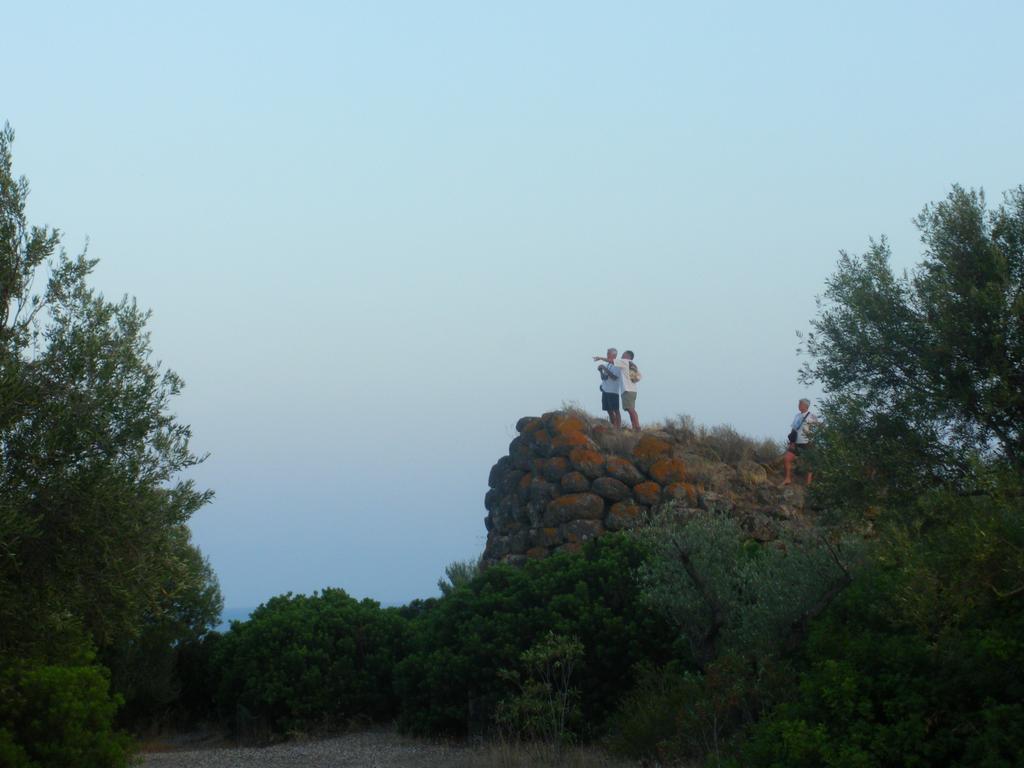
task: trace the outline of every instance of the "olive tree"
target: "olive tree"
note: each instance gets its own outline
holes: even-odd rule
[[[192,514],[210,500],[212,493],[198,489],[181,474],[202,460],[189,449],[190,428],[176,420],[169,405],[183,385],[179,376],[152,361],[146,313],[127,297],[112,303],[88,285],[87,279],[96,262],[81,254],[71,258],[62,248],[59,230],[28,225],[25,212],[28,183],[12,174],[12,129],[7,125],[0,134],[0,656],[61,655],[53,646],[70,633],[83,634],[102,650],[139,634],[144,624],[161,615],[180,596],[213,579],[210,569],[197,567],[185,524]]]
[[[828,396],[822,408],[830,423],[823,435],[824,486],[833,499],[860,499],[866,503],[911,499],[936,484],[975,485],[979,467],[997,468],[1019,475],[1024,468],[1024,185],[1007,193],[1002,204],[990,209],[983,193],[955,186],[945,200],[926,206],[916,220],[924,247],[923,261],[909,273],[895,274],[889,264],[890,250],[886,240],[876,241],[862,257],[842,254],[836,273],[829,279],[805,345],[810,359],[801,371],[804,382],[822,384]]]

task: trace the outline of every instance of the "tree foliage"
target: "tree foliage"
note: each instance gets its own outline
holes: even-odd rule
[[[0,650],[7,653],[33,653],[68,624],[81,624],[101,649],[140,632],[146,618],[161,615],[175,594],[183,594],[211,574],[197,570],[185,523],[210,497],[179,475],[200,461],[189,449],[190,429],[175,420],[169,405],[182,386],[181,378],[151,362],[146,313],[126,298],[112,303],[89,287],[86,280],[95,263],[83,254],[71,259],[61,248],[59,231],[27,224],[25,213],[28,183],[12,175],[11,128],[0,131]]]
[[[823,436],[826,483],[832,483],[834,499],[889,503],[911,499],[935,482],[960,482],[972,478],[978,460],[1004,462],[1018,472],[1024,470],[1024,186],[1008,192],[1002,205],[989,210],[983,194],[956,186],[944,201],[927,206],[916,220],[925,248],[923,261],[911,274],[895,275],[889,265],[890,251],[884,238],[859,257],[842,254],[837,271],[829,280],[806,344],[811,359],[801,372],[805,381],[822,383],[828,396],[823,408],[831,424]]]
[[[114,732],[115,712],[127,698],[130,708],[152,710],[169,702],[175,689],[175,657],[183,642],[214,625],[221,608],[220,592],[211,569],[191,543],[186,522],[211,496],[179,476],[200,460],[189,448],[190,431],[171,414],[171,401],[183,386],[179,376],[151,362],[146,313],[128,298],[111,303],[87,284],[95,262],[82,254],[70,258],[62,248],[59,230],[29,225],[26,218],[27,180],[12,175],[12,129],[0,130],[0,763],[31,766],[115,766],[127,762],[126,741]]]
[[[102,650],[100,660],[111,672],[112,688],[125,698],[125,705],[120,714],[119,721],[134,730],[171,723],[188,725],[192,720],[210,715],[210,705],[189,699],[188,692],[183,690],[188,684],[187,678],[198,660],[204,657],[205,642],[218,622],[223,606],[223,599],[210,563],[193,547],[182,541],[181,556],[187,578],[184,583],[175,583],[169,574],[164,596],[158,609],[143,616],[139,634],[119,638]],[[178,535],[186,535],[187,529],[181,528]]]
[[[828,287],[807,346],[812,358],[803,375],[824,384],[828,393],[815,492],[819,503],[851,513],[861,531],[866,517],[877,537],[872,560],[828,612],[815,622],[801,656],[799,691],[751,730],[738,764],[754,766],[1019,765],[1024,754],[1024,644],[1024,524],[1024,462],[1024,339],[1024,186],[1007,194],[1004,204],[990,211],[982,194],[955,187],[946,200],[926,207],[917,220],[925,247],[924,261],[909,275],[894,276],[884,240],[859,259],[844,255]]]

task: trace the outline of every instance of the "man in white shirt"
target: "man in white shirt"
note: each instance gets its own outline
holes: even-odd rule
[[[621,416],[619,408],[619,397],[623,384],[622,368],[616,365],[617,349],[609,347],[605,357],[597,356],[592,357],[594,361],[603,361],[608,364],[598,366],[598,370],[601,375],[602,409],[608,413],[610,423],[617,428],[621,425]]]
[[[802,398],[798,404],[798,412],[792,421],[787,450],[784,456],[785,473],[784,486],[792,483],[792,472],[798,456],[802,455],[806,456],[811,448],[811,431],[821,422],[809,409],[810,399]],[[805,484],[810,485],[812,480],[812,472],[808,471]]]

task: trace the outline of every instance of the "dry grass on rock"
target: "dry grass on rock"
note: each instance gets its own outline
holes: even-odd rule
[[[781,443],[768,439],[757,440],[742,435],[729,425],[720,425],[709,428],[703,425],[696,425],[692,417],[687,415],[680,415],[674,419],[670,419],[656,428],[669,434],[691,454],[700,456],[707,459],[735,466],[745,461],[771,465],[783,454],[784,447]]]
[[[683,414],[665,421],[648,424],[638,433],[628,428],[614,429],[608,423],[606,418],[589,413],[577,402],[562,403],[561,410],[580,419],[586,426],[585,430],[606,453],[629,458],[639,441],[645,435],[664,436],[675,442],[684,461],[693,461],[696,456],[704,462],[694,461],[696,465],[712,463],[724,463],[735,467],[744,462],[751,462],[773,468],[786,448],[781,442],[767,438],[759,440],[742,435],[729,425],[706,426],[697,424],[691,416]]]

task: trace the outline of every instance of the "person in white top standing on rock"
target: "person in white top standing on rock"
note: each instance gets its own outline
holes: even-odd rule
[[[601,375],[602,409],[608,413],[610,423],[617,428],[621,425],[621,416],[619,408],[619,396],[622,389],[622,370],[615,362],[618,353],[616,348],[609,348],[605,357],[594,356],[593,361],[602,361],[608,365],[598,365],[598,370]]]
[[[785,476],[783,485],[791,485],[793,468],[798,456],[802,456],[806,459],[812,445],[811,436],[814,427],[821,422],[810,410],[810,399],[802,398],[798,404],[798,412],[794,418],[788,438],[787,450],[784,456]],[[810,485],[812,480],[812,472],[808,471],[805,484]]]
[[[640,431],[640,425],[638,415],[635,407],[637,395],[637,383],[642,377],[639,370],[633,361],[635,356],[632,350],[626,350],[622,356],[622,360],[619,364],[623,371],[622,376],[622,408],[629,414],[633,431]]]

